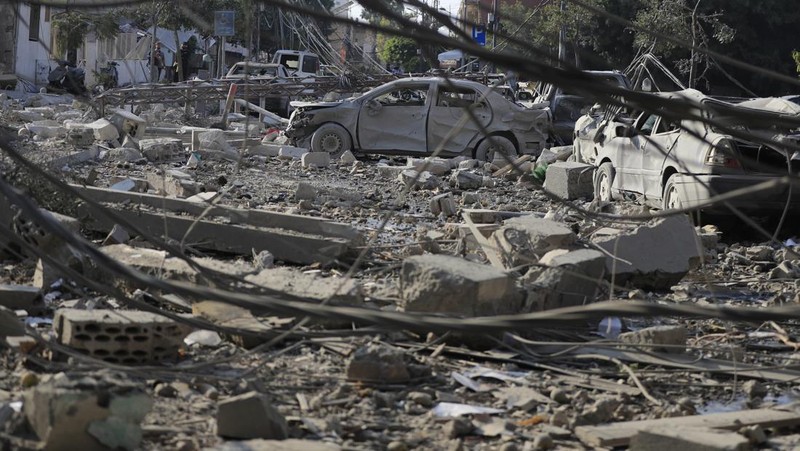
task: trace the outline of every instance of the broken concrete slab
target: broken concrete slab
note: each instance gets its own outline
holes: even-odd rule
[[[405,354],[400,350],[384,344],[371,344],[358,348],[353,354],[347,366],[347,378],[352,381],[382,383],[401,383],[408,382],[411,378],[411,374],[405,360]]]
[[[294,318],[262,317],[256,317],[247,309],[229,304],[212,301],[200,301],[192,304],[191,308],[193,315],[211,322],[221,327],[245,331],[241,334],[228,337],[234,344],[250,349],[276,337],[284,327],[295,321]]]
[[[26,334],[24,325],[11,308],[0,306],[0,337],[18,337],[23,336]]]
[[[245,280],[254,285],[286,294],[305,301],[320,303],[325,302],[329,305],[338,306],[363,306],[364,298],[360,284],[357,280],[334,277],[322,277],[312,274],[307,274],[288,267],[281,267],[262,270],[256,274],[246,276]],[[341,324],[341,321],[332,321],[337,324]]]
[[[640,451],[673,451],[677,449],[696,451],[748,451],[752,449],[749,440],[745,437],[735,432],[721,430],[705,427],[687,427],[678,429],[667,427],[653,427],[639,431],[630,441],[630,449]]]
[[[120,163],[128,163],[138,161],[145,157],[140,151],[134,148],[126,147],[118,147],[106,151],[104,158],[109,161]]]
[[[88,374],[84,372],[64,373],[44,377],[40,383],[23,394],[23,411],[31,428],[42,442],[44,449],[57,451],[78,449],[87,451],[115,449],[135,450],[139,448],[142,439],[141,422],[152,407],[152,401],[140,385],[127,378],[124,374],[102,371]]]
[[[259,438],[281,440],[288,438],[288,426],[285,419],[278,410],[274,408],[266,395],[254,391],[223,400],[218,405],[217,418],[217,434],[222,437],[238,439],[250,439]]]
[[[184,213],[195,216],[205,215],[209,217],[222,217],[232,224],[247,225],[258,228],[283,229],[304,234],[326,236],[345,239],[355,245],[362,240],[360,232],[350,225],[336,222],[321,218],[251,209],[242,209],[223,206],[209,206],[186,201],[182,199],[165,198],[160,196],[136,193],[122,193],[100,188],[69,185],[74,189],[98,202],[117,204],[130,204],[165,210],[174,213]]]
[[[398,175],[398,179],[404,186],[422,190],[432,190],[438,188],[441,184],[441,179],[427,171],[420,173],[418,171],[411,169],[405,169]]]
[[[301,163],[303,168],[325,168],[329,166],[331,162],[331,158],[329,153],[325,152],[307,152],[302,155],[301,159]]]
[[[448,160],[440,158],[427,158],[423,159],[415,158],[408,158],[406,167],[418,171],[426,171],[437,176],[441,176],[451,171],[451,166]]]
[[[565,307],[585,305],[594,302],[596,298],[596,294],[605,273],[605,255],[599,251],[587,249],[571,251],[558,249],[547,253],[540,259],[539,264],[550,266],[547,268],[533,267],[525,277],[530,282],[526,284],[528,292],[525,311],[539,311]]]
[[[483,176],[468,170],[456,170],[451,176],[449,180],[450,185],[461,190],[468,190],[477,189],[483,186]]]
[[[541,218],[535,215],[526,215],[505,220],[503,226],[492,235],[492,241],[499,249],[503,255],[503,260],[507,267],[511,267],[535,263],[546,253],[555,249],[567,249],[575,242],[577,238],[574,232],[564,224]]]
[[[339,158],[339,164],[347,166],[351,165],[357,161],[357,160],[354,154],[350,150],[346,150]]]
[[[208,451],[342,451],[341,447],[332,443],[315,440],[294,439],[278,440],[252,439],[253,440],[231,441],[225,442],[212,448],[207,448]]]
[[[317,191],[315,187],[308,183],[304,182],[300,182],[297,186],[295,193],[295,200],[308,200],[312,201],[316,199],[317,195]]]
[[[150,139],[141,139],[139,142],[139,147],[143,155],[150,161],[162,161],[171,159],[175,156],[183,153],[184,149],[182,140],[177,138],[152,138]]]
[[[147,181],[152,188],[159,194],[183,198],[189,197],[203,191],[203,186],[199,183],[187,178],[177,177],[175,173],[166,172],[162,174],[150,173],[147,174]]]
[[[294,159],[298,160],[301,159],[304,154],[310,151],[308,149],[290,146],[281,146],[278,154],[278,158],[288,160]]]
[[[115,126],[109,121],[102,118],[87,124],[81,124],[67,123],[67,128],[87,128],[92,130],[96,141],[112,141],[118,139],[120,135]]]
[[[13,310],[25,310],[30,313],[43,307],[43,302],[41,290],[37,287],[20,285],[10,285],[2,284],[0,287],[0,306]]]
[[[137,140],[144,138],[146,131],[147,121],[140,117],[124,109],[116,109],[113,113],[109,121],[115,126],[118,131],[119,136],[129,136]]]
[[[593,180],[595,167],[592,165],[575,162],[556,162],[547,166],[544,188],[548,191],[562,199],[568,200],[587,199],[591,199],[594,194]]]
[[[651,352],[662,352],[679,354],[684,352],[687,344],[688,331],[685,326],[677,325],[672,326],[658,326],[650,327],[635,331],[623,333],[618,336],[618,340],[623,343],[647,345],[645,350]]]
[[[54,315],[53,324],[59,343],[98,359],[112,363],[131,364],[145,364],[176,358],[184,337],[190,332],[190,328],[171,319],[148,312],[140,311],[60,309]]]
[[[278,157],[281,146],[272,144],[259,144],[261,145],[251,146],[247,148],[245,154],[253,156]]]
[[[522,298],[517,289],[513,278],[501,270],[469,261],[461,258],[442,255],[425,255],[407,258],[403,263],[400,281],[405,310],[411,312],[425,312],[444,313],[471,317],[520,313]]]
[[[36,121],[29,123],[27,123],[23,126],[34,135],[41,139],[62,138],[66,136],[66,129],[58,122],[51,120],[46,120],[42,121]]]
[[[683,215],[660,218],[630,230],[613,230],[606,229],[592,237],[593,243],[600,247],[607,253],[606,262],[606,278],[614,277],[617,284],[628,283],[636,287],[646,289],[667,289],[678,282],[692,269],[700,265],[703,257],[702,246],[688,217]]]

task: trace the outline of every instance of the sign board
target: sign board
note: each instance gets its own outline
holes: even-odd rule
[[[484,25],[473,25],[472,30],[472,38],[477,44],[481,46],[485,46],[486,42],[486,34]]]
[[[235,33],[234,23],[235,13],[234,11],[214,11],[214,35],[219,36],[233,36]]]

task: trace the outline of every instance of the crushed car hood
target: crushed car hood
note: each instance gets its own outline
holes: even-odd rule
[[[293,101],[289,104],[295,108],[326,108],[341,105],[344,101],[326,102],[319,102],[297,101]]]

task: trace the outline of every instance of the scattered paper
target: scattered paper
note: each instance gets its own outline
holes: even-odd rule
[[[486,407],[455,403],[441,402],[432,409],[433,414],[438,417],[455,417],[464,415],[487,414],[496,414],[503,413],[505,410]]]

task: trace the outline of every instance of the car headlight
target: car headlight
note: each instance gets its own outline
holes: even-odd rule
[[[705,164],[711,166],[719,166],[734,169],[741,169],[741,164],[736,156],[736,144],[731,140],[723,138],[715,142],[707,152],[705,159]]]

